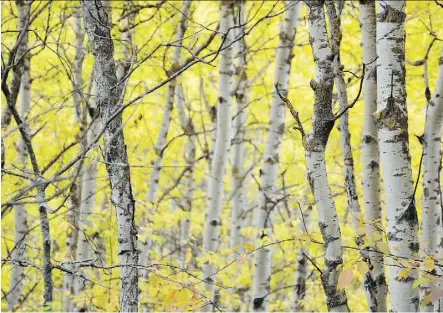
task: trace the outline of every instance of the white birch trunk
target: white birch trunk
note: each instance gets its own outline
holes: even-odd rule
[[[428,99],[428,104],[426,112],[426,116],[423,147],[423,177],[422,181],[423,187],[422,206],[422,226],[421,243],[423,247],[422,257],[430,256],[438,260],[439,240],[441,235],[442,223],[442,213],[440,188],[440,162],[441,144],[443,121],[443,48],[439,60],[439,67],[434,97]],[[436,287],[435,283],[422,284],[423,296],[426,296],[430,291]],[[434,306],[431,302],[421,308],[422,311],[431,312],[434,310]],[[425,94],[430,94],[429,89]]]
[[[235,43],[236,51],[235,60],[236,58],[237,90],[235,90],[236,106],[235,117],[233,122],[233,126],[232,163],[232,190],[233,194],[231,204],[230,248],[233,248],[239,244],[241,240],[240,236],[241,224],[240,216],[243,210],[244,202],[244,170],[243,166],[244,158],[244,139],[246,130],[245,126],[248,83],[246,72],[246,56],[247,50],[245,36]],[[236,39],[244,34],[244,26],[240,26],[245,24],[245,2],[244,0],[237,3],[238,12],[236,14]]]
[[[27,219],[27,214],[25,205],[20,204],[15,206],[14,207],[14,249],[11,254],[12,259],[17,260],[24,260],[26,256],[26,238],[28,230]],[[19,93],[20,118],[25,122],[25,127],[29,132],[29,126],[26,122],[31,103],[31,90],[30,67],[30,59],[29,54],[25,57],[23,64],[23,71],[21,79],[21,84]],[[24,267],[14,264],[12,266],[10,280],[10,288],[7,300],[7,309],[10,311],[14,311],[22,295],[23,291],[25,275],[24,274]],[[26,170],[26,161],[28,156],[25,144],[22,138],[20,137],[17,142],[16,146],[17,162],[17,166],[23,170]],[[27,6],[19,6],[19,20],[21,15],[26,14],[23,10],[28,10]]]
[[[291,311],[298,312],[305,311],[305,307],[300,302],[305,298],[306,292],[306,280],[308,276],[308,259],[304,256],[308,254],[308,250],[305,243],[301,243],[302,246],[300,248],[297,252],[296,262],[295,281],[294,297],[293,299]],[[300,231],[300,235],[306,234],[310,233],[309,232],[310,219],[312,211],[312,205],[306,202],[306,196],[302,208],[307,207],[300,215],[299,227]]]
[[[137,233],[134,221],[135,211],[135,202],[132,193],[129,165],[122,125],[122,115],[119,114],[109,122],[104,134],[104,152],[107,172],[109,177],[111,188],[111,201],[116,208],[117,222],[118,250],[120,269],[120,312],[138,312],[138,271],[136,265],[138,264]],[[113,42],[111,38],[107,15],[100,1],[89,2],[85,0],[82,4],[85,23],[95,62],[95,81],[97,85],[97,105],[100,109],[100,117],[102,122],[107,122],[118,107],[120,95],[116,89],[117,79],[113,54],[114,52]]]
[[[73,28],[75,35],[75,48],[76,52],[74,61],[71,68],[72,72],[73,99],[74,115],[74,122],[77,123],[84,119],[84,113],[82,111],[83,83],[82,71],[85,54],[85,49],[83,44],[84,40],[85,32],[83,23],[82,19],[81,8],[79,7],[73,7]]]
[[[77,211],[80,206],[80,202],[77,184],[73,184],[70,195],[70,209],[68,210],[66,218],[70,225],[67,230],[66,243],[66,248],[65,261],[67,262],[71,262],[75,259],[77,247],[78,235],[78,217],[79,215]],[[70,312],[74,310],[74,304],[71,299],[72,295],[74,295],[74,275],[65,272],[63,279],[63,312]],[[65,267],[70,271],[74,271],[74,264],[66,263]]]
[[[266,139],[262,165],[260,172],[260,186],[258,204],[258,208],[254,211],[255,226],[258,232],[258,240],[263,240],[266,236],[271,237],[273,218],[276,207],[276,195],[275,193],[282,136],[285,128],[285,105],[274,89],[269,115],[269,126]],[[287,10],[284,21],[280,29],[280,40],[279,45],[276,50],[276,65],[274,75],[274,84],[284,93],[288,92],[289,77],[293,55],[293,47],[297,24],[301,9],[301,1],[286,1]],[[271,265],[271,251],[269,247],[264,247],[255,251],[254,256],[254,271],[252,289],[252,306],[254,311],[259,312],[268,311],[270,287]]]
[[[174,96],[177,80],[174,78],[168,83],[165,98],[165,102],[160,130],[154,148],[156,158],[152,167],[148,188],[147,201],[150,207],[149,212],[150,215],[154,214],[154,206],[157,199],[158,185],[163,158],[162,151],[165,146],[174,103]],[[184,0],[179,13],[180,18],[176,32],[176,37],[175,44],[172,55],[171,66],[168,75],[172,75],[177,68],[179,67],[182,41],[187,27],[187,16],[189,13],[191,2],[190,0]],[[151,244],[148,238],[147,240],[141,242],[141,255],[140,260],[141,264],[146,265],[149,263],[149,253]],[[147,271],[143,271],[143,276],[147,275]]]
[[[418,220],[414,200],[414,190],[411,167],[411,157],[409,153],[408,131],[405,82],[405,54],[404,50],[405,40],[404,22],[406,17],[405,12],[405,1],[386,1],[378,3],[377,26],[377,74],[377,95],[378,99],[377,112],[373,113],[377,121],[381,166],[383,170],[383,178],[387,211],[388,242],[391,254],[410,259],[419,249],[417,237]],[[419,303],[418,289],[412,289],[415,274],[413,269],[408,279],[398,279],[398,274],[402,269],[396,266],[389,266],[389,288],[391,304],[391,311],[417,311]],[[392,265],[393,261],[390,257],[388,263]]]
[[[363,62],[366,66],[363,87],[364,115],[362,138],[362,183],[364,207],[364,219],[367,224],[366,229],[366,235],[374,242],[384,237],[380,230],[382,215],[381,209],[380,190],[380,176],[379,155],[377,131],[372,114],[376,111],[377,101],[376,63],[372,61],[376,60],[376,23],[375,0],[361,0],[359,8],[362,39],[361,41],[363,53]],[[386,300],[387,290],[383,254],[376,252],[369,252],[369,270],[364,279],[364,284],[367,295],[369,311],[373,312],[387,312]],[[370,248],[377,249],[376,245]]]
[[[314,103],[314,112],[311,131],[304,141],[308,180],[317,206],[319,227],[323,238],[325,265],[321,277],[322,283],[326,296],[326,301],[329,311],[349,312],[345,291],[337,290],[338,278],[341,272],[340,267],[343,263],[343,254],[341,240],[341,234],[335,205],[328,182],[325,161],[325,152],[328,139],[334,124],[334,116],[332,112],[333,66],[333,55],[329,45],[323,6],[323,1],[314,0],[309,2],[310,8],[309,18],[310,38],[315,64],[315,80],[311,80],[311,86],[314,91],[315,98]]]
[[[221,222],[220,218],[222,206],[223,196],[224,177],[227,160],[231,142],[231,111],[234,67],[233,69],[233,51],[232,46],[226,46],[231,44],[234,36],[232,28],[234,26],[233,19],[233,1],[222,1],[220,15],[220,29],[221,39],[224,40],[222,48],[227,48],[220,52],[219,79],[219,100],[217,110],[217,134],[215,147],[210,174],[208,178],[208,195],[204,225],[203,242],[203,253],[216,252],[220,243],[219,230]],[[215,266],[207,261],[203,266],[203,280],[205,280],[205,288],[210,294],[210,301],[214,301],[215,279],[215,275],[209,276],[215,272]],[[205,311],[212,311],[214,305],[208,304],[202,309]]]
[[[189,246],[188,244],[190,236],[191,216],[194,188],[195,190],[194,181],[195,149],[194,134],[194,126],[191,118],[186,115],[185,108],[185,100],[183,91],[181,85],[177,85],[177,109],[181,125],[184,133],[188,135],[188,140],[184,148],[184,157],[186,162],[187,170],[184,180],[185,182],[185,188],[183,200],[181,202],[181,208],[184,214],[180,222],[180,252],[179,259],[182,268],[186,267],[186,256]]]

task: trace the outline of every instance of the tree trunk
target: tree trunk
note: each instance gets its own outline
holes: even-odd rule
[[[236,108],[233,124],[232,163],[232,186],[231,215],[230,238],[229,247],[233,248],[239,244],[241,240],[240,233],[241,227],[239,218],[243,210],[244,200],[244,170],[243,166],[244,158],[244,138],[246,130],[245,124],[248,87],[248,82],[246,72],[246,56],[247,50],[245,37],[235,42],[236,52],[235,58],[236,60],[237,89],[235,90]],[[245,0],[236,3],[238,10],[236,16],[236,39],[244,34],[245,15]]]
[[[177,81],[175,78],[168,83],[165,98],[165,104],[160,129],[154,149],[157,158],[155,160],[152,167],[148,188],[147,200],[149,207],[149,214],[152,216],[147,219],[151,219],[155,209],[154,207],[157,199],[158,188],[158,184],[160,176],[160,172],[162,167],[163,153],[168,133],[174,102],[174,97]],[[191,4],[191,0],[184,0],[179,13],[180,18],[176,32],[176,38],[171,61],[171,66],[168,72],[168,75],[172,75],[179,66],[180,60],[181,46],[183,43],[183,38],[187,28],[187,20]],[[149,239],[146,239],[141,242],[141,262],[146,265],[149,261],[149,254],[151,243]],[[146,276],[147,272],[143,270],[143,275]]]
[[[335,205],[328,182],[325,161],[325,152],[328,139],[334,124],[334,116],[332,112],[333,66],[331,57],[332,53],[328,40],[323,5],[324,1],[313,0],[309,2],[310,8],[309,18],[310,38],[315,64],[315,80],[311,80],[311,86],[314,92],[314,113],[311,131],[304,141],[308,180],[315,200],[318,213],[319,226],[323,239],[325,263],[321,278],[326,297],[327,306],[329,311],[336,311],[345,312],[349,311],[345,292],[337,289],[338,278],[341,272],[340,267],[343,263],[343,254],[341,240],[341,234]]]
[[[436,82],[436,87],[434,96],[428,98],[423,145],[423,180],[422,178],[423,189],[422,204],[423,202],[422,217],[422,227],[421,242],[423,245],[422,257],[430,256],[437,260],[438,259],[439,241],[441,233],[442,209],[441,205],[440,180],[440,164],[441,144],[443,121],[443,48],[439,60],[439,65],[438,76]],[[435,283],[430,282],[429,284],[422,284],[423,296],[428,295],[430,291],[436,287]],[[421,308],[422,311],[431,312],[434,310],[434,305],[430,302]],[[430,94],[428,89],[425,94]]]
[[[377,76],[377,95],[378,101],[377,110],[374,114],[377,121],[381,165],[383,170],[383,178],[387,211],[387,234],[390,253],[399,257],[410,258],[419,250],[417,235],[418,221],[414,198],[414,191],[409,150],[405,81],[405,54],[404,50],[405,40],[404,22],[406,17],[404,12],[405,6],[405,1],[385,1],[378,3],[377,26]],[[389,258],[389,288],[391,304],[391,311],[417,311],[419,302],[418,289],[412,289],[415,273],[414,268],[407,279],[397,279],[402,267],[393,266],[393,258]]]
[[[19,204],[14,207],[14,249],[11,255],[12,259],[17,260],[22,260],[26,259],[26,237],[28,233],[27,214],[25,205]],[[27,116],[29,112],[31,104],[31,89],[30,66],[30,56],[29,54],[24,58],[23,65],[23,71],[21,79],[21,84],[19,93],[20,117],[25,124],[24,126],[29,133],[29,126],[27,123]],[[24,268],[20,265],[13,264],[10,280],[10,290],[7,298],[8,310],[15,311],[15,308],[18,303],[23,292],[24,282],[25,277],[24,272]],[[19,138],[16,146],[17,162],[17,166],[24,171],[26,171],[26,161],[28,156],[25,144],[22,138]],[[25,10],[29,10],[29,6],[21,6],[19,9],[19,19],[21,14],[26,14]]]
[[[135,210],[135,201],[132,194],[130,175],[130,170],[123,131],[122,118],[121,113],[111,119],[114,112],[119,109],[118,105],[120,95],[115,87],[118,83],[113,55],[114,51],[113,41],[110,35],[110,28],[108,22],[108,18],[101,1],[82,1],[84,19],[95,62],[95,79],[97,86],[97,103],[100,110],[100,117],[103,124],[108,123],[104,133],[104,154],[111,187],[111,201],[116,209],[118,233],[118,251],[120,266],[120,312],[136,312],[138,308],[138,275],[137,266],[138,262],[137,233],[134,222]]]
[[[184,148],[184,157],[186,162],[187,170],[184,178],[185,184],[185,188],[183,200],[180,202],[184,215],[180,222],[180,255],[179,257],[182,269],[186,266],[186,256],[189,246],[191,214],[194,190],[195,189],[194,182],[195,149],[194,134],[194,126],[191,118],[185,114],[185,100],[183,91],[181,85],[177,85],[177,109],[181,125],[184,133],[188,135],[188,140]]]
[[[377,102],[376,64],[374,61],[376,58],[376,23],[375,0],[361,0],[359,9],[362,38],[363,62],[366,66],[363,87],[364,115],[362,138],[362,181],[364,208],[364,219],[367,224],[366,229],[366,235],[375,243],[383,237],[381,230],[382,213],[381,209],[380,190],[380,177],[379,154],[377,132],[372,113],[376,112]],[[374,312],[387,312],[386,302],[387,288],[385,275],[384,260],[383,254],[376,252],[369,252],[369,270],[364,279],[364,284],[367,295],[369,311]],[[376,244],[370,248],[377,249]]]
[[[222,206],[223,196],[224,177],[227,160],[231,142],[231,109],[232,99],[233,77],[234,72],[233,65],[233,50],[231,45],[234,36],[232,28],[234,26],[233,19],[233,2],[225,0],[221,2],[220,23],[220,31],[223,49],[220,53],[219,80],[219,100],[217,110],[217,133],[214,154],[208,179],[208,195],[204,225],[203,242],[203,253],[216,252],[220,243],[219,230],[221,222],[220,218]],[[207,262],[203,266],[203,280],[205,280],[205,288],[210,294],[210,301],[214,301],[215,275],[211,275],[216,271],[214,265]],[[212,302],[203,308],[204,311],[212,311],[213,307]]]
[[[306,280],[308,276],[308,261],[305,255],[309,254],[305,243],[301,242],[301,246],[297,252],[296,263],[295,279],[295,283],[294,296],[291,311],[298,312],[305,311],[305,306],[300,302],[305,298],[306,292]],[[305,200],[301,207],[303,208],[306,207],[305,211],[300,213],[300,222],[299,220],[300,235],[307,234],[309,233],[309,229],[310,219],[312,211],[312,205],[307,202],[305,196]]]
[[[260,241],[271,236],[273,217],[277,204],[276,191],[275,193],[282,136],[285,129],[285,104],[274,91],[272,96],[272,100],[269,115],[269,126],[266,139],[263,161],[260,172],[260,180],[258,206],[254,213],[255,217],[255,226],[258,232],[258,238]],[[282,92],[287,93],[289,81],[289,77],[293,55],[293,47],[297,24],[301,9],[301,1],[288,1],[286,4],[287,9],[284,22],[281,27],[279,36],[280,40],[279,45],[276,50],[276,65],[274,73],[274,83]],[[252,289],[252,301],[253,311],[260,312],[268,311],[270,287],[271,265],[271,252],[270,247],[263,247],[255,251],[254,256],[254,271]]]

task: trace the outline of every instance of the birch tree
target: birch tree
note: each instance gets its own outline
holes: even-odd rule
[[[26,247],[28,231],[27,214],[26,208],[24,204],[19,204],[14,207],[14,249],[11,256],[14,260],[21,260],[26,258]],[[21,84],[19,92],[19,113],[22,120],[25,124],[24,126],[29,133],[29,126],[27,122],[27,118],[31,103],[31,88],[30,65],[30,55],[28,54],[23,61],[23,71],[21,79]],[[10,283],[10,288],[8,298],[8,310],[13,311],[18,303],[23,291],[25,275],[24,274],[24,268],[18,264],[14,264],[11,272]],[[20,137],[16,145],[17,166],[26,172],[26,161],[28,157],[26,147],[24,140]],[[18,6],[19,22],[23,20],[30,11],[29,5],[25,4]]]
[[[248,84],[246,69],[246,55],[247,51],[246,42],[244,34],[245,14],[245,0],[236,3],[237,11],[235,18],[236,32],[235,37],[239,39],[235,43],[236,53],[235,57],[236,63],[235,67],[237,79],[235,94],[236,103],[236,107],[233,125],[232,160],[232,190],[233,194],[231,202],[231,215],[230,238],[229,248],[235,248],[240,242],[241,221],[239,217],[242,212],[244,203],[244,171],[243,167],[244,155],[244,144],[246,112],[245,111],[247,102]]]
[[[441,146],[443,120],[443,48],[439,60],[439,68],[435,91],[433,96],[430,95],[429,86],[426,86],[426,95],[428,102],[426,111],[425,128],[423,140],[423,177],[422,181],[423,187],[422,206],[422,226],[421,243],[423,246],[422,258],[431,257],[438,260],[438,251],[442,233],[441,230],[442,214],[440,186]],[[426,297],[436,286],[435,282],[430,282],[424,286],[423,297]],[[420,309],[423,311],[430,312],[434,311],[434,306],[431,301]],[[425,59],[425,70],[427,73],[427,62]],[[439,309],[435,306],[435,310]]]
[[[380,194],[380,177],[379,154],[377,133],[377,129],[373,118],[373,114],[376,110],[377,106],[377,94],[376,65],[376,22],[375,1],[361,1],[359,6],[360,16],[361,42],[363,55],[362,60],[365,65],[365,74],[363,84],[364,117],[362,135],[362,179],[364,210],[364,219],[367,224],[366,229],[366,235],[375,243],[383,237],[381,230],[381,222],[382,218]],[[386,302],[387,288],[385,274],[383,254],[376,251],[369,251],[369,257],[370,263],[369,272],[365,275],[364,284],[367,293],[368,307],[371,312],[383,312],[387,311]],[[377,249],[376,244],[371,249]]]
[[[177,80],[174,78],[169,81],[166,92],[162,121],[156,142],[154,147],[154,151],[156,156],[150,175],[148,187],[147,201],[150,208],[150,214],[154,214],[154,204],[157,199],[158,185],[162,166],[163,154],[163,150],[165,146],[174,103],[174,96]],[[167,72],[168,76],[173,75],[175,71],[179,68],[181,49],[185,32],[186,32],[188,16],[191,4],[191,0],[184,0],[178,16],[180,16],[175,35],[176,38],[172,54],[171,66]],[[141,259],[143,265],[148,261],[149,257],[150,243],[148,238],[144,241],[142,241],[141,252]]]
[[[104,152],[106,163],[106,167],[111,187],[111,200],[116,210],[118,234],[118,251],[120,267],[120,312],[134,312],[138,310],[138,273],[136,265],[138,264],[137,233],[134,221],[135,211],[135,203],[132,193],[130,171],[123,130],[121,112],[113,116],[118,109],[118,105],[120,96],[116,88],[117,80],[114,58],[114,48],[112,39],[110,35],[110,27],[108,23],[108,18],[101,1],[82,1],[83,12],[86,29],[94,56],[95,66],[94,64],[95,81],[97,85],[97,105],[100,110],[100,118],[103,123],[108,123],[104,133]]]
[[[308,267],[307,258],[308,250],[305,244],[302,241],[300,249],[297,251],[296,262],[296,268],[294,280],[295,280],[294,296],[292,304],[291,311],[300,312],[305,310],[304,306],[301,301],[305,298],[307,288],[306,286],[306,282],[308,275]],[[309,227],[311,219],[312,209],[312,205],[308,203],[306,197],[302,206],[307,208],[302,212],[300,207],[300,214],[299,223],[300,235],[309,234]]]
[[[323,0],[312,0],[307,3],[309,7],[309,37],[315,64],[315,79],[311,80],[310,85],[314,92],[314,103],[312,125],[311,131],[306,135],[298,114],[284,95],[279,94],[290,110],[297,124],[297,128],[302,135],[307,171],[307,177],[317,206],[319,227],[323,240],[324,260],[324,268],[321,274],[321,280],[326,297],[326,303],[329,311],[349,312],[345,290],[337,289],[338,279],[341,273],[341,267],[343,263],[343,254],[340,228],[335,205],[328,181],[325,160],[325,152],[330,133],[338,116],[334,115],[332,111],[332,94],[334,81],[333,64],[334,56],[329,43],[327,34]]]
[[[234,26],[233,15],[233,8],[234,2],[225,0],[221,2],[220,17],[220,31],[222,43],[220,55],[219,76],[219,84],[217,114],[217,133],[214,152],[210,172],[208,186],[206,211],[204,224],[203,243],[203,250],[205,253],[216,252],[220,243],[219,230],[221,222],[220,218],[223,198],[224,177],[231,141],[231,121],[232,115],[231,111],[234,69],[233,68],[233,53],[232,44],[234,35],[232,28]],[[203,264],[203,279],[205,282],[205,288],[210,294],[210,303],[203,308],[204,311],[212,311],[214,297],[215,281],[215,268],[213,264],[208,261]]]
[[[377,79],[377,110],[374,114],[377,121],[381,166],[383,171],[383,178],[387,211],[387,233],[389,248],[392,255],[409,259],[419,250],[417,235],[418,222],[414,196],[414,190],[411,167],[411,157],[409,153],[408,126],[408,117],[406,103],[405,76],[405,37],[404,24],[406,16],[405,11],[405,1],[382,1],[378,3],[377,26]],[[414,282],[415,270],[411,270],[408,279],[397,279],[401,268],[393,266],[393,258],[388,258],[389,288],[392,311],[417,311],[419,302],[418,290],[411,288]]]
[[[191,213],[195,186],[194,181],[194,170],[196,149],[194,140],[195,132],[193,122],[191,116],[187,115],[185,109],[185,99],[182,87],[181,85],[177,85],[176,89],[177,99],[177,109],[181,126],[184,133],[188,136],[187,142],[184,148],[184,156],[186,163],[187,171],[185,175],[185,187],[183,199],[180,204],[184,214],[180,222],[180,258],[181,266],[185,268],[186,262],[186,255],[189,247],[188,242],[190,237]]]
[[[269,115],[269,126],[267,132],[263,161],[260,172],[260,186],[258,202],[258,207],[255,212],[255,226],[259,233],[259,240],[263,240],[271,236],[274,211],[277,205],[275,192],[278,173],[278,169],[282,136],[285,128],[284,120],[285,118],[285,104],[279,97],[276,92],[273,92]],[[281,26],[279,35],[280,39],[279,44],[276,50],[276,65],[274,73],[274,85],[287,94],[289,81],[289,77],[293,55],[293,48],[298,18],[301,10],[301,1],[288,1],[286,4],[286,10],[284,22]],[[271,266],[271,252],[270,247],[262,247],[254,252],[254,271],[252,289],[252,301],[253,311],[268,311],[270,286]]]

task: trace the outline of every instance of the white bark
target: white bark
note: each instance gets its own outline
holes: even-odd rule
[[[318,213],[318,221],[323,240],[325,264],[321,277],[322,283],[326,296],[326,301],[329,311],[336,311],[345,312],[349,311],[345,292],[337,289],[338,278],[341,271],[340,267],[343,263],[343,254],[341,240],[341,234],[335,205],[328,182],[325,161],[325,152],[328,139],[334,124],[334,117],[332,110],[333,66],[332,62],[333,56],[328,40],[323,5],[323,1],[309,1],[310,9],[309,18],[310,38],[315,64],[315,79],[311,81],[311,86],[314,91],[314,112],[311,131],[304,141],[305,153],[309,183],[315,200]]]
[[[138,272],[135,266],[138,262],[137,237],[137,231],[134,223],[135,209],[135,202],[132,193],[129,165],[122,125],[122,115],[118,114],[114,119],[110,120],[104,134],[104,154],[111,187],[111,201],[116,208],[117,222],[118,250],[120,269],[120,312],[133,312],[138,311]],[[107,122],[118,107],[120,94],[116,88],[117,80],[113,52],[114,48],[107,17],[101,1],[83,1],[82,4],[85,23],[95,62],[95,81],[97,85],[97,105],[100,109],[100,117],[102,122]]]
[[[26,238],[28,230],[27,219],[27,214],[25,205],[19,204],[14,207],[14,249],[11,254],[12,259],[19,260],[24,260],[26,256]],[[29,126],[26,122],[31,103],[31,90],[30,67],[30,58],[29,55],[25,57],[23,65],[23,71],[21,79],[21,84],[19,94],[20,117],[25,124],[24,126],[29,132]],[[24,274],[24,268],[18,264],[14,264],[11,270],[10,283],[10,288],[7,300],[7,309],[11,311],[15,311],[15,308],[18,303],[23,291],[25,275]],[[25,144],[22,138],[19,138],[16,145],[17,162],[16,166],[23,170],[26,170],[26,161],[28,156]],[[28,10],[27,6],[19,6],[19,21],[21,17],[21,15],[26,14],[25,10]]]
[[[216,252],[220,243],[219,230],[221,222],[220,217],[222,208],[224,177],[227,160],[231,142],[231,110],[232,100],[233,78],[234,71],[233,66],[233,51],[232,46],[227,46],[232,43],[234,35],[232,30],[233,24],[233,1],[222,1],[220,15],[220,29],[221,39],[224,40],[222,48],[227,48],[220,52],[219,79],[219,100],[217,110],[217,134],[215,147],[210,174],[208,178],[208,195],[204,225],[203,242],[203,253]],[[211,293],[210,297],[210,301],[214,300],[215,275],[211,275],[216,271],[214,265],[207,262],[203,266],[203,278],[206,290]],[[204,311],[212,311],[213,306],[210,303],[203,308]]]
[[[150,178],[147,200],[150,204],[157,200],[158,184],[162,163],[162,151],[165,145],[174,103],[174,95],[176,84],[176,79],[172,79],[169,83],[166,92],[162,122],[154,149],[157,157],[153,166]],[[173,74],[179,65],[182,41],[187,27],[187,17],[191,3],[189,0],[184,0],[181,9],[179,24],[176,31],[176,38],[171,63],[171,67],[168,74]]]
[[[165,146],[174,103],[174,96],[177,80],[174,78],[168,83],[165,98],[165,102],[160,130],[154,148],[156,156],[150,175],[147,198],[148,205],[150,206],[149,213],[154,215],[154,206],[157,199],[158,185],[163,158],[163,149]],[[172,75],[178,67],[180,62],[181,47],[183,39],[187,26],[187,16],[189,13],[191,2],[190,0],[184,0],[181,8],[179,14],[180,17],[176,31],[175,37],[175,43],[172,55],[171,66],[167,75]],[[149,261],[149,253],[151,244],[148,238],[145,241],[141,242],[141,255],[140,259],[141,263],[146,265]],[[146,276],[147,272],[143,270],[143,275]]]
[[[418,220],[414,200],[414,190],[411,167],[411,158],[409,152],[405,81],[404,51],[405,39],[404,23],[406,16],[404,12],[405,6],[405,1],[384,1],[378,3],[377,26],[377,82],[377,112],[373,113],[377,120],[381,167],[383,171],[383,178],[387,211],[388,242],[391,254],[410,259],[419,248],[417,237]],[[401,280],[397,278],[401,268],[397,266],[389,266],[389,288],[391,304],[391,311],[417,311],[419,302],[418,289],[411,289],[414,282],[414,270],[411,271],[409,278]],[[393,261],[390,257],[388,263],[392,265]]]
[[[181,125],[184,133],[188,135],[188,140],[184,148],[184,157],[186,162],[187,170],[184,180],[185,182],[185,189],[183,199],[180,205],[184,215],[180,222],[180,255],[179,257],[181,266],[185,268],[187,250],[189,247],[188,243],[190,237],[191,215],[192,206],[194,189],[195,189],[194,182],[195,149],[194,134],[194,128],[192,120],[185,112],[185,100],[183,91],[181,85],[177,85],[177,109]]]
[[[282,136],[285,128],[285,105],[274,89],[269,115],[269,127],[267,133],[263,158],[260,174],[260,186],[258,204],[258,208],[254,211],[255,226],[258,232],[258,239],[261,240],[267,236],[271,236],[273,217],[276,207],[276,193],[275,193]],[[301,9],[301,1],[286,1],[287,10],[284,21],[280,29],[280,39],[279,44],[276,50],[276,65],[274,75],[274,84],[284,93],[288,92],[289,76],[293,54],[293,47],[297,24]],[[271,269],[271,252],[269,247],[264,247],[255,251],[254,256],[254,271],[252,289],[252,301],[253,310],[259,312],[268,311]]]
[[[84,26],[82,20],[81,7],[73,7],[73,28],[75,35],[75,48],[76,52],[74,61],[71,68],[72,74],[73,97],[74,117],[74,122],[77,123],[84,118],[85,110],[82,112],[83,83],[82,71],[85,54],[85,49],[83,44],[84,40],[85,33]]]
[[[362,37],[363,61],[366,66],[365,75],[363,85],[364,117],[362,136],[362,183],[364,207],[364,219],[367,224],[366,229],[366,235],[374,242],[383,237],[383,233],[380,231],[382,215],[381,209],[380,190],[380,176],[379,155],[377,131],[372,114],[376,111],[377,101],[376,63],[372,61],[376,60],[376,23],[375,0],[362,0],[359,7],[360,13],[360,21]],[[374,312],[387,312],[386,302],[387,288],[385,274],[383,254],[375,252],[369,252],[370,269],[364,279],[364,284],[367,295],[369,311]],[[372,249],[377,249],[375,245]]]
[[[233,248],[239,244],[241,240],[240,234],[241,226],[241,221],[240,216],[243,210],[244,202],[244,170],[243,166],[244,158],[244,140],[246,129],[245,125],[246,117],[246,109],[248,88],[248,84],[246,72],[246,56],[247,50],[245,37],[237,41],[235,45],[236,50],[235,61],[236,59],[237,90],[235,90],[236,108],[233,125],[232,164],[232,189],[233,195],[231,201],[231,215],[230,238],[229,247]],[[236,39],[244,34],[244,26],[240,26],[245,24],[245,1],[240,1],[237,5],[238,11],[235,16],[236,18]]]
[[[306,292],[306,280],[308,276],[308,261],[305,255],[308,255],[308,250],[305,243],[302,242],[300,248],[297,252],[296,262],[295,281],[294,297],[293,299],[291,311],[298,312],[305,311],[305,307],[300,302],[305,298]],[[308,234],[309,232],[310,219],[312,211],[312,205],[306,202],[306,196],[302,208],[307,207],[304,211],[300,212],[299,231],[300,229],[299,235]]]
[[[80,202],[78,189],[77,184],[73,184],[70,194],[70,207],[66,215],[66,218],[69,224],[70,224],[67,230],[66,243],[66,254],[65,262],[71,262],[75,259],[77,247],[78,233],[78,217],[79,215],[77,211],[80,206]],[[70,273],[65,273],[63,279],[63,312],[69,312],[73,311],[75,306],[71,299],[72,295],[74,295],[74,275],[68,274]],[[68,263],[64,266],[70,271],[74,271],[74,265]]]
[[[422,226],[421,243],[423,246],[423,257],[429,256],[438,259],[439,242],[441,234],[442,223],[442,214],[439,173],[440,171],[440,162],[441,144],[443,121],[443,48],[439,60],[439,67],[434,96],[428,100],[428,104],[426,112],[426,116],[423,147],[423,177],[422,182],[423,186],[422,209]],[[430,291],[436,287],[436,283],[430,283],[425,285],[422,284],[423,296],[426,296]],[[435,308],[431,302],[427,305],[422,307],[422,311],[432,312]],[[425,94],[430,94],[429,89]]]

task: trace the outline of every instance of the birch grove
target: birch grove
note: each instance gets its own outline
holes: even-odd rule
[[[14,312],[165,312],[284,311],[331,312],[443,311],[442,145],[443,127],[443,36],[442,1],[340,0],[232,1],[114,1],[38,1],[18,0],[2,2],[1,207],[2,310]]]

